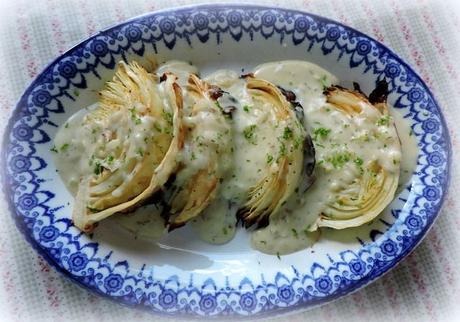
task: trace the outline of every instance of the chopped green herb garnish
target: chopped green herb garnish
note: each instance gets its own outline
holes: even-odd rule
[[[136,150],[137,154],[139,154],[142,158],[144,156],[144,152],[142,148],[138,148],[137,152]]]
[[[53,147],[49,150],[52,152],[58,153],[58,151],[55,145],[53,145]]]
[[[162,131],[162,129],[159,123],[158,122],[154,122],[154,127],[157,131],[161,133]]]
[[[78,97],[80,94],[78,90],[74,90],[73,92],[76,97]]]
[[[66,122],[64,126],[64,128],[68,128],[69,127],[69,123]]]
[[[364,161],[363,160],[363,159],[358,157],[358,158],[355,159],[354,162],[356,165],[361,166],[362,166]]]
[[[136,125],[139,125],[141,123],[141,119],[137,116],[136,109],[134,108],[133,108],[129,109],[129,110],[131,114],[131,120],[135,122]]]
[[[101,161],[96,161],[95,163],[94,170],[94,174],[97,175],[101,174],[102,172],[102,166],[100,162]]]
[[[294,148],[296,149],[300,148],[304,139],[304,138],[300,136],[301,137],[297,137],[294,141]]]
[[[327,76],[325,75],[323,75],[320,80],[320,82],[323,88],[323,90],[326,90],[328,86],[327,81]]]
[[[278,259],[281,260],[280,254],[278,251],[277,254],[276,254]]]
[[[192,152],[191,155],[191,160],[195,160],[196,158],[196,156],[194,152]]]
[[[228,231],[226,227],[223,227],[223,234],[226,235],[228,234]]]
[[[390,119],[390,115],[386,115],[382,117],[377,121],[377,123],[376,124],[380,126],[387,125],[389,125]]]
[[[297,238],[298,238],[298,234],[296,229],[292,228],[291,230],[293,234],[294,237]]]
[[[60,148],[60,151],[63,152],[64,152],[68,149],[70,145],[67,143],[63,144]]]
[[[111,164],[114,160],[114,157],[112,155],[108,155],[110,156],[107,156],[106,161],[107,159],[107,163]]]
[[[412,129],[410,129],[409,134],[409,136],[412,136],[414,133]]]
[[[326,128],[321,127],[319,128],[314,129],[313,134],[314,134],[314,138],[312,139],[316,140],[318,137],[323,138],[327,137],[331,131],[331,129],[328,129]]]
[[[285,156],[287,151],[286,147],[284,143],[281,143],[280,146],[280,157]]]
[[[171,125],[173,124],[173,117],[172,113],[164,111],[163,112],[163,116],[166,121]]]
[[[250,143],[255,144],[255,131],[257,126],[254,123],[253,125],[247,126],[243,131],[244,136]]]
[[[360,171],[361,174],[365,173],[364,172],[364,170],[362,166],[364,162],[362,158],[357,157],[354,161],[354,162]]]
[[[269,164],[273,161],[274,157],[272,155],[268,154],[267,155],[267,164]]]
[[[289,127],[285,127],[284,130],[283,134],[283,138],[286,140],[291,139],[293,136],[293,132],[291,128]]]
[[[243,108],[244,111],[249,113],[249,112],[251,108],[249,105],[244,105]]]
[[[344,164],[351,160],[351,154],[348,152],[344,152],[342,153],[337,153],[331,157],[327,158],[326,161],[330,163],[335,167],[333,168],[340,168],[344,166]]]

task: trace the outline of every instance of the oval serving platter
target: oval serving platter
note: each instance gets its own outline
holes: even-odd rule
[[[158,313],[194,316],[261,316],[306,308],[329,302],[368,284],[393,267],[417,246],[438,215],[448,186],[451,149],[447,129],[439,107],[428,88],[410,67],[382,44],[355,30],[331,20],[303,12],[258,6],[225,4],[186,7],[150,13],[104,30],[77,45],[52,62],[29,86],[18,103],[9,122],[4,139],[2,155],[3,184],[11,212],[19,229],[30,243],[51,265],[81,286],[118,302]],[[50,151],[57,128],[72,114],[97,100],[97,92],[112,75],[117,61],[134,59],[146,62],[154,57],[159,63],[173,58],[193,62],[205,73],[221,67],[248,70],[259,63],[287,59],[299,59],[313,62],[335,74],[341,80],[358,82],[368,94],[379,80],[386,79],[390,87],[389,103],[401,112],[410,124],[419,146],[417,166],[409,183],[378,219],[362,227],[340,231],[323,230],[321,238],[312,248],[281,257],[265,255],[250,248],[247,234],[241,229],[233,241],[223,246],[208,245],[197,240],[187,228],[172,233],[156,244],[138,240],[109,221],[97,229],[93,235],[82,234],[70,220],[73,199],[57,175]]]

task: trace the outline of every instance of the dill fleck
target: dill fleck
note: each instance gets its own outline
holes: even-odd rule
[[[386,125],[387,126],[389,125],[390,119],[391,117],[388,115],[384,115],[386,116],[381,117],[377,122],[376,124],[380,126]]]
[[[190,159],[192,160],[192,161],[196,159],[196,156],[194,152],[192,152],[191,155]]]
[[[110,155],[108,156],[107,156],[106,160],[108,164],[109,164],[113,163],[114,159],[115,158],[111,155]]]
[[[358,157],[354,160],[354,162],[360,171],[361,174],[365,173],[364,172],[364,170],[362,166],[364,162],[362,158]]]
[[[58,151],[55,145],[53,145],[53,147],[49,150],[52,152],[58,153]]]
[[[68,128],[69,127],[69,123],[65,123],[64,128]]]
[[[301,147],[303,140],[304,139],[301,136],[297,137],[294,141],[294,149],[296,149],[296,150]]]
[[[144,155],[144,150],[143,152],[142,148],[138,148],[137,152],[136,150],[137,154],[139,154],[142,158]]]
[[[136,125],[139,125],[141,122],[140,118],[137,115],[136,109],[134,108],[133,108],[129,109],[129,110],[131,114],[131,120],[135,122]]]
[[[223,227],[223,234],[226,235],[228,234],[228,231],[226,227]]]
[[[70,145],[67,143],[63,144],[60,148],[60,151],[63,152],[64,152],[68,149]]]
[[[285,156],[287,152],[287,151],[286,147],[284,143],[281,143],[280,148],[280,156]]]
[[[283,138],[286,140],[291,139],[293,136],[293,132],[291,128],[289,127],[285,127],[284,130],[283,134]]]
[[[320,82],[322,86],[323,90],[326,90],[328,86],[327,81],[327,75],[323,75],[320,80]]]
[[[267,164],[270,164],[273,160],[274,159],[272,155],[268,154],[267,155]]]
[[[244,111],[248,113],[250,112],[251,107],[248,105],[244,105],[243,108]]]
[[[327,158],[326,161],[330,163],[335,167],[333,168],[340,168],[344,166],[351,158],[351,154],[348,152],[344,152],[342,153],[337,153],[332,156]]]
[[[331,129],[328,129],[326,128],[321,127],[319,128],[314,129],[313,133],[314,135],[314,140],[317,140],[318,137],[323,138],[327,137],[331,131]]]
[[[296,229],[292,228],[291,230],[293,234],[294,237],[297,238],[298,238],[298,234]]]
[[[93,170],[95,175],[98,175],[102,173],[102,166],[100,162],[101,161],[95,161],[95,163],[94,170]]]
[[[171,126],[173,123],[173,117],[172,113],[165,111],[163,111],[163,117]]]
[[[250,143],[255,144],[255,131],[257,126],[254,124],[249,126],[248,126],[243,130],[243,134],[244,136]]]
[[[280,254],[278,251],[277,254],[276,254],[278,259],[281,260]]]

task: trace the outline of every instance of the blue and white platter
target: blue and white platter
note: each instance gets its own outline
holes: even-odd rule
[[[248,5],[225,4],[185,7],[149,13],[104,30],[77,45],[53,61],[31,84],[20,99],[9,122],[3,142],[2,156],[3,188],[17,226],[29,243],[54,267],[76,283],[96,293],[129,306],[167,315],[198,317],[238,316],[259,317],[308,308],[329,302],[365,286],[392,268],[417,246],[438,215],[448,186],[451,150],[447,128],[439,107],[430,91],[417,74],[401,59],[380,43],[357,31],[334,21],[299,11]],[[365,92],[370,92],[379,80],[386,79],[390,87],[389,103],[401,111],[410,124],[419,146],[417,165],[409,185],[402,190],[383,215],[369,225],[341,231],[324,231],[318,242],[311,248],[281,257],[265,255],[250,248],[247,234],[241,229],[233,241],[223,246],[208,245],[193,238],[186,230],[174,232],[157,244],[139,240],[114,225],[100,225],[93,235],[85,235],[73,226],[70,218],[73,200],[56,171],[50,152],[57,129],[72,113],[97,101],[97,92],[113,75],[118,60],[147,60],[153,57],[158,61],[178,59],[192,62],[205,72],[224,67],[248,70],[259,63],[277,60],[300,59],[316,63],[344,80],[357,81]]]

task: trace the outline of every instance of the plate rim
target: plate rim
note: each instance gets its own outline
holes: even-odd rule
[[[7,146],[10,142],[9,136],[20,111],[20,105],[29,95],[37,84],[40,84],[41,76],[53,67],[58,62],[71,54],[74,50],[82,47],[98,36],[137,21],[143,18],[169,13],[173,14],[179,11],[190,9],[240,9],[271,10],[304,15],[312,18],[316,21],[328,23],[341,27],[373,42],[389,54],[401,65],[416,78],[424,90],[431,98],[439,113],[439,122],[443,130],[443,136],[446,141],[445,151],[446,155],[445,163],[446,167],[445,182],[441,185],[444,191],[439,198],[439,204],[433,216],[417,236],[417,240],[404,252],[392,261],[391,265],[368,280],[364,283],[358,283],[346,289],[345,293],[333,294],[325,297],[317,303],[300,302],[284,307],[278,307],[255,313],[250,312],[245,318],[256,319],[276,315],[285,315],[292,314],[328,304],[362,289],[393,269],[399,264],[420,245],[440,215],[445,204],[445,199],[451,186],[452,158],[452,144],[449,130],[443,111],[431,89],[411,66],[390,48],[373,37],[345,24],[323,16],[297,9],[259,4],[224,2],[226,3],[207,3],[178,6],[151,11],[133,17],[118,23],[114,23],[80,40],[50,61],[28,84],[9,115],[1,143],[0,172],[2,188],[7,204],[7,210],[11,215],[16,226],[26,240],[48,264],[65,276],[73,283],[86,290],[124,306],[140,308],[140,305],[131,305],[111,295],[90,287],[77,279],[70,271],[60,267],[52,257],[24,229],[24,223],[19,220],[17,214],[17,208],[11,196],[6,180],[9,176],[7,172],[8,162]],[[186,317],[191,319],[218,318],[223,314],[209,315],[192,315],[181,312],[169,313],[165,311],[154,311],[147,306],[145,311],[159,315],[166,316]],[[239,318],[243,315],[225,315],[225,318]]]

